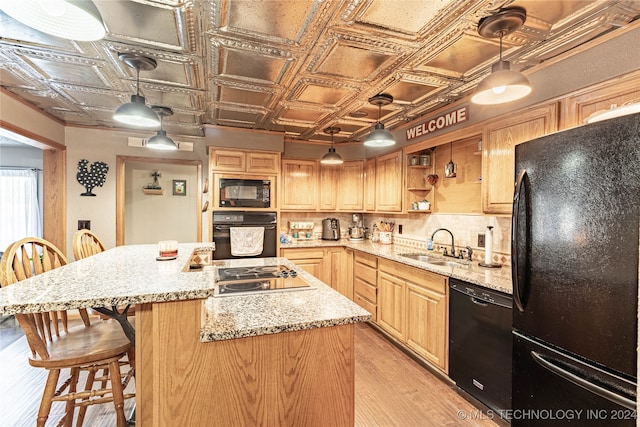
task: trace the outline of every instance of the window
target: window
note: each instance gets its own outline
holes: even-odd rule
[[[40,207],[38,203],[38,170],[32,169],[0,169],[0,251],[3,251],[13,242],[28,236],[42,237],[42,225]]]

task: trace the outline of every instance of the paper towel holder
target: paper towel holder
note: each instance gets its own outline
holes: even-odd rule
[[[502,264],[490,262],[492,263],[480,262],[477,264],[482,267],[489,268],[501,268]],[[492,239],[489,239],[492,235],[492,226],[487,226],[487,230],[491,235],[485,239],[486,246],[484,250],[488,250],[493,249],[487,246],[487,245],[492,244]],[[486,258],[485,256],[485,260],[486,262]]]

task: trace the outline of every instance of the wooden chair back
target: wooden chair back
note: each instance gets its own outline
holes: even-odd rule
[[[75,260],[83,259],[101,252],[105,250],[105,247],[98,237],[92,232],[86,229],[82,229],[75,232],[72,243]]]
[[[28,237],[15,242],[8,247],[0,261],[1,281],[3,287],[11,285],[17,282],[54,269],[67,264],[67,260],[63,253],[54,245],[46,240],[34,237]],[[23,314],[17,314],[16,318],[24,331],[34,356],[38,355],[42,359],[49,359],[47,344],[60,337],[62,333],[60,327],[64,333],[68,332],[68,316],[67,311],[52,311],[46,312]],[[79,309],[80,315],[85,326],[89,326],[90,322],[86,309]]]

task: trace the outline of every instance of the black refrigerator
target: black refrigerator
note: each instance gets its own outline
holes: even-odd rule
[[[562,131],[518,145],[515,150],[515,188],[511,236],[514,307],[513,314],[512,409],[511,414],[512,426],[635,426],[637,359],[640,186],[640,113]]]

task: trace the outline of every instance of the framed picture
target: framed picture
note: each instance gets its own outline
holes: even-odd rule
[[[173,195],[182,196],[186,196],[186,187],[187,183],[186,180],[173,180]]]

